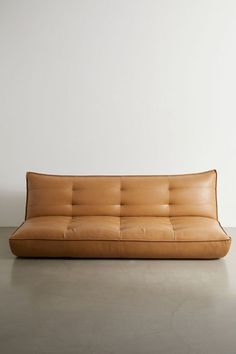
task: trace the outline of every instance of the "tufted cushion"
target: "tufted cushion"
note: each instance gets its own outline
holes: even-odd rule
[[[26,219],[37,216],[155,216],[203,216],[217,218],[216,201],[216,174],[214,170],[208,172],[190,175],[168,176],[57,176],[32,173],[27,173],[27,183],[28,189],[27,208]]]
[[[14,234],[14,239],[55,240],[74,240],[127,241],[203,241],[207,239],[208,241],[227,240],[228,236],[223,232],[217,220],[211,218],[199,217],[177,217],[173,218],[165,217],[127,217],[97,216],[63,217],[59,216],[42,216],[28,219]]]

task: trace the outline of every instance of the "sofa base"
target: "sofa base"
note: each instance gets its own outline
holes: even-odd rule
[[[223,257],[228,253],[232,239],[227,240],[205,241],[160,241],[156,242],[128,241],[115,241],[63,240],[38,240],[16,239],[10,239],[10,246],[13,254],[19,257],[50,257],[57,258],[61,257],[70,258],[112,258],[135,259],[215,259]]]

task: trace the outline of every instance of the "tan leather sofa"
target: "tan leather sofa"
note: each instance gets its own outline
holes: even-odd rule
[[[17,256],[30,257],[70,257],[93,258],[180,258],[213,259],[222,257],[226,255],[230,247],[231,240],[218,222],[216,192],[216,170],[206,172],[186,175],[154,176],[60,176],[41,174],[31,172],[27,173],[27,197],[25,222],[10,236],[10,245],[12,252]]]

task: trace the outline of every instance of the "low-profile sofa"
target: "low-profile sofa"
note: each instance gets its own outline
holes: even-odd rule
[[[213,259],[225,256],[230,248],[231,240],[218,222],[216,192],[216,170],[201,173],[180,175],[136,176],[64,176],[41,174],[31,172],[27,173],[27,196],[25,222],[10,236],[10,246],[12,251],[16,256],[25,257],[62,257],[95,258],[150,258],[154,259],[167,258]]]

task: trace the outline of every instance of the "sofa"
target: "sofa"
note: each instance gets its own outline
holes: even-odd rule
[[[25,220],[13,233],[9,239],[11,251],[18,257],[60,257],[83,258],[168,259],[216,259],[225,256],[230,248],[231,240],[218,221],[216,188],[217,176],[215,169],[207,172],[179,175],[163,175],[95,176],[66,176],[42,174],[31,172],[27,172],[27,192]]]

